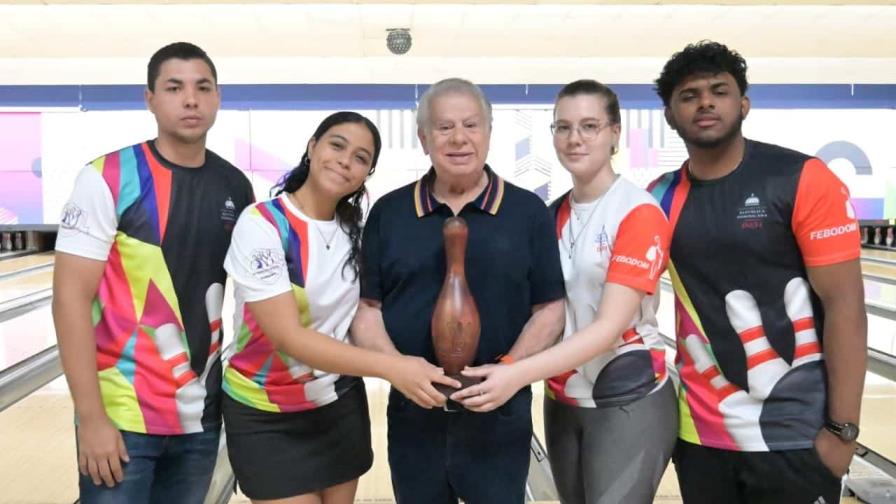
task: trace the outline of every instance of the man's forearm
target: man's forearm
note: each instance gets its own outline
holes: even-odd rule
[[[350,330],[352,342],[360,347],[388,354],[400,355],[386,330],[379,303],[368,300],[361,300],[356,315],[352,322]]]
[[[828,395],[828,414],[831,419],[840,423],[849,422],[858,424],[860,413],[867,359],[867,320],[861,296],[846,295],[825,303],[824,348],[825,363],[827,371]]]
[[[105,414],[98,380],[94,329],[91,323],[91,310],[90,301],[78,299],[68,296],[63,292],[54,293],[53,312],[61,361],[73,400],[76,414],[81,419],[93,418]]]
[[[535,306],[531,316],[521,332],[516,342],[507,354],[514,360],[520,360],[535,354],[556,343],[563,330],[565,323],[564,300],[560,299],[554,301]]]

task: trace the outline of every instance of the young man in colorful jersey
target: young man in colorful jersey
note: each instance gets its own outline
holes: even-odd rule
[[[866,363],[866,330],[858,228],[847,188],[820,160],[798,152],[743,138],[740,125],[749,112],[745,60],[722,44],[707,41],[688,46],[668,60],[655,86],[664,103],[667,122],[684,140],[690,157],[679,170],[662,176],[649,187],[673,225],[669,269],[676,295],[677,364],[681,378],[679,442],[674,459],[684,503],[836,503],[855,447]]]
[[[214,123],[220,102],[216,71],[208,55],[196,45],[180,42],[163,47],[150,58],[145,99],[158,124],[158,137],[108,154],[89,163],[78,176],[72,196],[64,208],[56,248],[53,310],[62,363],[75,404],[81,503],[201,503],[207,491],[216,458],[220,428],[221,345],[221,313],[226,275],[222,265],[237,215],[254,200],[250,183],[239,170],[206,148],[206,134]]]

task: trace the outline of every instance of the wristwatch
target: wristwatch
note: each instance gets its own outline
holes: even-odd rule
[[[827,430],[836,435],[842,440],[846,442],[851,442],[857,439],[859,432],[859,428],[857,425],[848,422],[844,423],[839,423],[827,418],[824,426]]]

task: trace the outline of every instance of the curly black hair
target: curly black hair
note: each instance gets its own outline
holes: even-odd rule
[[[715,75],[726,72],[732,75],[739,87],[741,95],[745,95],[748,87],[746,75],[747,65],[743,57],[737,52],[718,42],[704,40],[696,43],[687,45],[683,50],[674,54],[666,63],[660,75],[655,81],[655,89],[665,106],[668,106],[675,87],[685,80],[696,74],[702,74]]]

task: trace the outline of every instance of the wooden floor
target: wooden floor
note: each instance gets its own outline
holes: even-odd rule
[[[0,274],[9,273],[29,267],[39,265],[50,264],[54,262],[54,252],[42,252],[0,260]]]
[[[64,380],[60,378],[44,388],[0,414],[0,469],[0,504],[72,504],[77,497],[77,480],[72,407]],[[373,469],[362,477],[356,500],[357,504],[385,504],[394,502],[386,459],[385,428],[386,385],[378,380],[369,380],[368,387],[374,438],[375,461]],[[668,504],[681,502],[673,469],[671,465],[662,481],[654,502]],[[540,394],[536,393],[533,415],[537,433],[543,430],[540,403]],[[878,444],[891,436],[892,425],[882,437],[873,431],[863,433],[863,440],[871,445],[871,440]],[[250,502],[238,493],[230,502],[237,504]],[[844,498],[844,503],[857,501]]]
[[[0,414],[0,504],[71,504],[77,499],[77,477],[72,406],[64,379],[60,378]],[[862,441],[891,459],[896,459],[896,415],[896,383],[868,373],[863,400]],[[375,455],[374,468],[361,478],[356,503],[383,504],[394,502],[386,457],[386,437],[385,412],[388,388],[386,383],[379,380],[367,380],[372,422]],[[56,342],[48,308],[45,307],[0,324],[0,370]],[[24,274],[8,285],[0,281],[0,300],[12,292],[31,291],[48,287],[50,282],[49,272],[33,276]],[[896,354],[896,322],[870,317],[869,329],[879,345],[894,345],[890,352]],[[37,254],[0,261],[0,274],[39,264],[53,263],[53,253]],[[670,465],[661,483],[655,503],[676,503],[681,501],[673,469]],[[533,417],[536,432],[543,441],[542,388],[534,386]],[[661,327],[671,327],[671,310],[660,309],[659,318]],[[862,253],[896,260],[896,252],[871,250]],[[896,268],[886,267],[873,273],[896,277]],[[232,303],[225,307],[224,320],[232,320]],[[234,503],[250,502],[239,493],[230,501]],[[896,286],[891,294],[896,305]],[[662,305],[672,307],[667,298]],[[233,299],[229,291],[224,299]],[[842,502],[857,502],[845,498]]]

